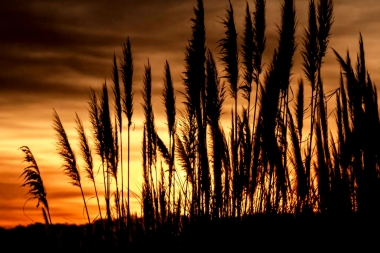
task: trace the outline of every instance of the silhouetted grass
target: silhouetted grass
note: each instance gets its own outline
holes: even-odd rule
[[[129,36],[123,47],[123,55],[119,70],[114,55],[112,75],[114,86],[115,110],[111,111],[106,83],[99,94],[91,89],[88,104],[95,150],[102,163],[107,222],[103,223],[98,200],[100,220],[91,222],[87,213],[89,225],[70,229],[78,236],[67,239],[51,221],[44,188],[37,164],[27,147],[21,147],[31,165],[24,170],[24,186],[29,186],[29,194],[44,204],[43,215],[46,223],[53,227],[58,249],[142,249],[184,245],[192,249],[200,243],[218,243],[229,240],[231,244],[246,245],[251,239],[261,242],[269,239],[283,246],[291,241],[309,241],[314,245],[337,235],[354,240],[357,234],[349,232],[355,227],[363,229],[361,222],[378,221],[380,189],[380,121],[376,88],[366,70],[363,39],[360,34],[358,61],[354,69],[348,51],[345,60],[334,50],[335,55],[341,68],[341,77],[338,90],[325,95],[321,67],[328,48],[333,20],[333,2],[329,0],[309,0],[308,25],[304,33],[301,53],[304,76],[311,87],[311,98],[309,104],[305,99],[303,78],[299,79],[297,92],[292,103],[290,80],[293,74],[293,60],[297,45],[295,35],[297,24],[295,2],[289,0],[283,1],[281,8],[281,23],[278,27],[278,44],[269,65],[264,69],[262,59],[266,43],[265,30],[265,1],[255,0],[255,11],[252,15],[247,2],[241,48],[242,66],[239,66],[237,32],[235,27],[233,6],[230,1],[222,22],[225,36],[219,40],[220,59],[224,66],[223,75],[219,73],[212,52],[206,49],[203,2],[198,0],[191,23],[192,34],[185,49],[185,67],[183,82],[184,109],[177,112],[175,91],[168,62],[165,62],[162,95],[169,140],[168,147],[156,131],[152,94],[152,75],[149,60],[144,69],[142,89],[144,120],[142,147],[142,170],[141,203],[142,217],[130,214],[130,128],[132,124],[133,102],[132,77],[133,73],[132,54]],[[85,201],[75,157],[57,113],[54,111],[54,126],[58,139],[58,152],[64,161],[64,170],[73,185],[80,188]],[[121,183],[117,171],[124,166],[118,162],[124,146],[118,138],[122,136],[122,109],[127,117],[128,133],[128,195],[126,200],[123,191],[124,177],[121,171]],[[77,115],[76,120],[81,152],[85,162],[85,171],[93,183],[97,195],[91,150],[81,121]],[[231,113],[231,127],[228,133],[221,121],[227,86],[234,103]],[[328,125],[327,100],[336,95],[336,130]],[[255,102],[251,107],[252,82],[256,83]],[[310,122],[310,131],[306,136],[301,133],[306,121]],[[119,90],[119,71],[122,75],[124,94]],[[238,110],[238,99],[241,95],[245,100]],[[115,195],[111,188],[111,176],[115,181]],[[125,222],[124,205],[126,201],[127,222]],[[239,75],[243,76],[243,81],[239,84]],[[109,200],[114,195],[115,205]],[[184,179],[178,175],[184,171]]]
[[[24,177],[24,181],[22,185],[24,187],[29,187],[28,191],[28,195],[30,195],[28,201],[32,199],[38,199],[37,208],[41,202],[43,205],[42,210],[45,222],[47,225],[52,224],[51,218],[50,216],[50,212],[46,196],[46,190],[43,183],[39,168],[30,149],[26,146],[19,147],[25,154],[24,161],[30,164],[24,168],[24,172],[19,177]]]
[[[121,61],[121,70],[124,89],[123,106],[123,110],[127,117],[128,121],[128,138],[127,149],[128,159],[127,163],[128,170],[127,175],[128,173],[128,178],[127,187],[128,191],[127,202],[127,212],[128,220],[130,217],[130,128],[132,124],[133,108],[133,101],[134,93],[132,89],[133,83],[133,60],[130,41],[128,36],[126,42],[123,46],[123,57]],[[121,133],[122,126],[120,130]],[[124,190],[122,188],[122,193]]]
[[[81,179],[78,166],[77,165],[75,156],[70,144],[68,138],[58,115],[54,109],[53,127],[56,132],[57,141],[56,146],[57,144],[57,150],[64,162],[63,166],[63,170],[64,174],[68,176],[70,181],[68,182],[73,185],[80,188],[88,220],[88,223],[91,223],[84,195],[81,182]]]

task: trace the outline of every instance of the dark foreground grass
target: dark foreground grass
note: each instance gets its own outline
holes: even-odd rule
[[[105,207],[98,207],[101,222],[92,222],[88,214],[88,226],[53,225],[50,218],[45,189],[37,165],[29,149],[25,146],[21,148],[26,154],[23,186],[29,187],[29,196],[42,202],[46,226],[38,224],[28,227],[2,231],[2,240],[15,251],[32,250],[55,252],[80,252],[195,251],[273,251],[278,250],[309,252],[354,249],[361,252],[365,246],[373,245],[372,252],[377,249],[380,206],[380,119],[377,90],[366,69],[363,38],[359,37],[359,51],[355,69],[348,52],[344,60],[337,51],[333,51],[341,69],[339,88],[325,94],[322,66],[328,48],[333,20],[333,0],[309,0],[309,24],[303,35],[302,53],[304,76],[300,77],[296,102],[293,106],[290,82],[293,72],[297,22],[295,0],[283,0],[281,7],[281,23],[278,27],[278,46],[273,53],[272,61],[263,69],[261,60],[265,44],[265,0],[254,0],[255,11],[250,22],[250,14],[247,6],[242,57],[244,67],[239,70],[239,54],[233,8],[230,3],[221,22],[224,27],[224,37],[219,40],[220,55],[214,57],[206,45],[203,0],[197,0],[191,24],[192,35],[185,50],[185,68],[181,89],[177,91],[183,98],[183,110],[178,110],[169,64],[166,64],[162,97],[167,119],[169,143],[156,131],[152,88],[153,82],[149,60],[144,68],[142,88],[144,119],[142,154],[141,216],[130,216],[130,190],[124,195],[123,173],[118,179],[118,171],[123,171],[121,132],[121,103],[128,119],[127,172],[125,180],[129,190],[130,139],[129,134],[133,109],[133,61],[129,38],[124,46],[120,72],[124,86],[124,96],[120,94],[116,60],[113,56],[114,110],[105,82],[101,91],[91,90],[88,101],[93,144],[101,166],[103,180]],[[64,173],[68,175],[72,184],[81,188],[79,168],[56,111],[53,124],[58,136],[57,147],[63,160]],[[228,95],[234,103],[231,109],[231,126],[222,123],[223,103]],[[332,110],[337,126],[329,127],[327,101],[335,96],[337,110]],[[92,161],[91,153],[85,144],[84,131],[79,127],[79,139],[86,154],[85,161]],[[303,84],[311,86],[310,103],[305,98]],[[302,135],[302,126],[310,124],[310,132]],[[93,165],[88,162],[85,171],[91,176]],[[216,58],[225,68],[218,73]],[[106,210],[105,217],[100,214],[101,209]],[[254,101],[250,101],[254,86]],[[111,181],[115,183],[116,189],[111,188]],[[238,81],[243,73],[244,81]],[[97,196],[95,181],[94,190]]]
[[[0,229],[0,242],[3,248],[9,249],[13,252],[31,251],[48,252],[98,252],[111,250],[115,252],[144,252],[149,250],[174,252],[175,251],[182,251],[186,252],[204,250],[227,250],[231,251],[242,250],[251,252],[267,250],[287,250],[307,252],[313,252],[321,250],[341,250],[354,249],[363,250],[370,247],[375,250],[379,248],[378,244],[380,219],[356,215],[338,216],[304,215],[296,218],[291,215],[257,215],[243,217],[239,222],[237,219],[199,220],[191,225],[183,218],[181,232],[178,236],[167,235],[163,232],[155,235],[143,236],[142,221],[134,220],[135,230],[134,239],[127,244],[122,240],[118,241],[115,236],[112,245],[105,245],[102,229],[99,224],[79,225],[56,224],[51,226],[48,232],[44,224],[38,223],[24,227],[20,226],[10,229]]]

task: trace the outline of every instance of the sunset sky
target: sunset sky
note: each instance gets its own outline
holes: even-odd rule
[[[53,222],[80,224],[86,222],[80,190],[70,185],[67,178],[62,172],[62,161],[56,150],[56,140],[53,128],[53,107],[59,115],[81,167],[83,163],[79,153],[74,119],[76,111],[84,123],[88,136],[91,140],[87,101],[87,94],[90,88],[100,89],[106,79],[109,89],[112,83],[111,75],[113,54],[121,56],[121,45],[130,37],[134,62],[134,127],[131,152],[132,164],[131,190],[140,196],[141,186],[141,148],[143,120],[141,90],[144,66],[149,58],[152,69],[154,111],[158,133],[166,137],[164,109],[160,98],[165,60],[169,61],[175,86],[178,107],[183,100],[181,95],[184,66],[184,51],[191,34],[191,20],[196,0],[137,0],[91,1],[33,0],[29,1],[3,1],[0,12],[0,226],[9,227],[43,221],[41,210],[36,208],[37,200],[30,200],[25,206],[26,217],[23,213],[23,206],[28,197],[26,188],[20,187],[23,181],[19,177],[27,163],[22,163],[25,154],[18,148],[25,145],[30,148],[39,166],[46,189]],[[363,34],[367,67],[374,82],[380,84],[380,14],[380,0],[335,0],[334,5],[335,16],[330,45],[343,56],[348,48],[354,61],[358,50],[359,31]],[[223,26],[220,22],[226,11],[228,1],[204,0],[207,45],[218,58],[217,41],[223,37]],[[265,70],[277,45],[277,27],[280,23],[280,7],[283,0],[267,0],[266,18],[267,24],[267,45],[264,57]],[[298,24],[297,35],[298,49],[295,55],[292,82],[303,76],[301,69],[301,39],[307,20],[308,0],[295,0]],[[326,92],[338,88],[339,68],[331,49],[329,49],[322,72]],[[246,0],[231,0],[235,13],[235,23],[240,37],[243,33],[243,24]],[[87,199],[94,196],[93,188],[82,171],[84,190]],[[89,199],[90,215],[93,219],[97,215],[95,199]],[[139,197],[133,198],[132,210],[140,213]],[[229,125],[230,99],[224,105],[226,120]],[[217,59],[220,76],[224,68]],[[102,190],[100,173],[97,178],[98,186]],[[250,8],[254,10],[253,0],[249,0]],[[309,94],[308,86],[304,94]],[[123,157],[126,162],[126,150]]]

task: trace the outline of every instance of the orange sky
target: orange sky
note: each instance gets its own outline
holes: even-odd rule
[[[29,201],[25,206],[25,213],[30,219],[23,214],[23,206],[28,197],[26,188],[20,188],[22,181],[19,177],[26,164],[22,163],[23,154],[18,148],[24,145],[29,146],[37,161],[45,184],[53,222],[84,223],[86,219],[82,210],[83,204],[79,189],[70,185],[61,168],[62,162],[56,151],[55,136],[52,126],[53,108],[57,111],[68,134],[71,145],[76,152],[79,165],[83,164],[78,151],[74,117],[76,111],[83,121],[88,135],[90,135],[86,95],[90,87],[99,89],[105,80],[110,84],[113,52],[120,58],[122,44],[128,35],[131,41],[134,63],[134,85],[135,95],[133,121],[135,125],[132,140],[132,189],[139,197],[141,183],[141,149],[143,116],[141,108],[141,88],[144,65],[149,57],[152,68],[154,110],[158,134],[166,136],[162,103],[160,98],[165,60],[169,61],[176,90],[177,103],[180,107],[182,98],[178,91],[182,90],[182,73],[184,69],[184,50],[191,33],[191,22],[195,0],[99,1],[52,1],[28,1],[22,4],[12,0],[2,4],[0,11],[0,199],[0,226],[27,225],[35,221],[43,222],[41,211],[35,208],[37,201]],[[376,0],[335,0],[335,18],[330,45],[342,55],[349,49],[354,60],[356,56],[359,32],[364,36],[367,66],[374,83],[380,83],[380,46],[380,32],[378,28],[380,21],[380,2]],[[220,17],[224,17],[228,1],[204,0],[207,45],[217,58],[219,51],[216,43],[224,35]],[[277,43],[276,24],[280,24],[280,0],[267,0],[267,46],[263,60],[267,65]],[[339,67],[330,48],[322,71],[326,92],[338,88]],[[300,49],[301,38],[307,19],[307,0],[295,0],[298,23],[297,37]],[[235,21],[238,33],[242,35],[245,1],[231,0],[235,13]],[[293,82],[302,76],[300,52],[296,51]],[[82,173],[85,194],[88,199],[94,195],[92,187]],[[97,213],[95,199],[89,199],[90,215],[94,219]],[[133,198],[132,209],[140,214],[139,198]],[[224,107],[228,121],[230,107],[227,99]],[[100,190],[102,186],[100,173],[96,179]],[[219,73],[224,69],[219,62]],[[249,1],[250,6],[253,12],[253,1]],[[304,94],[309,94],[308,86]]]

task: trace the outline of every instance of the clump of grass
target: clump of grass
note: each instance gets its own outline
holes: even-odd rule
[[[203,1],[197,0],[197,6],[194,10],[195,17],[191,19],[192,23],[192,36],[185,50],[185,69],[183,81],[184,87],[184,92],[182,93],[185,97],[185,118],[191,120],[190,124],[194,127],[197,135],[197,145],[194,146],[196,154],[194,158],[193,175],[197,177],[197,182],[199,185],[193,184],[193,192],[197,196],[191,200],[195,202],[191,204],[195,213],[205,211],[208,216],[209,211],[210,189],[210,179],[207,152],[206,123],[205,110],[205,64],[206,58],[205,54],[206,50],[205,43],[206,38],[205,33],[204,14]],[[193,145],[195,140],[192,137],[193,132],[187,132],[185,137],[189,140],[188,144]],[[188,200],[185,196],[185,202]],[[191,215],[193,219],[195,217]]]

